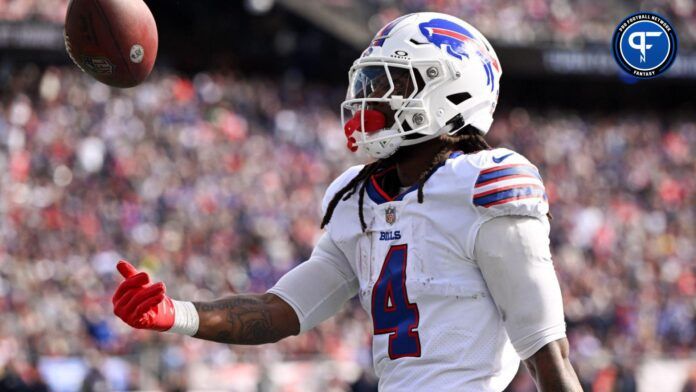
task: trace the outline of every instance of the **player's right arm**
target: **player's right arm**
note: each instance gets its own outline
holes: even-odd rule
[[[359,285],[358,280],[346,256],[332,240],[330,225],[316,245],[309,259],[284,275],[267,293],[234,295],[207,302],[177,301],[167,297],[163,283],[150,284],[150,277],[144,272],[139,272],[129,263],[122,261],[116,267],[126,280],[120,284],[113,297],[114,313],[133,328],[180,333],[207,340],[230,344],[261,344],[274,342],[289,336],[299,334],[313,327],[336,313],[344,303],[357,294]],[[330,198],[360,171],[361,166],[354,166],[346,171],[329,186],[323,200],[321,211],[325,212]]]
[[[199,327],[194,337],[206,340],[229,344],[252,345],[276,342],[286,337],[299,334],[300,325],[295,311],[284,301],[272,293],[260,294],[235,295],[208,302],[197,302],[193,303],[199,318]]]
[[[327,232],[320,239],[309,259],[282,277],[267,293],[259,295],[244,295],[234,296],[207,303],[194,303],[201,321],[200,327],[195,337],[231,344],[260,344],[274,342],[288,336],[295,335],[308,330],[332,316],[342,307],[344,303],[357,294],[358,288],[358,281],[343,253],[335,244]]]
[[[116,266],[125,279],[119,286],[113,297],[114,313],[133,328],[180,333],[202,339],[229,344],[254,345],[274,342],[307,330],[336,313],[346,301],[357,293],[357,280],[343,254],[333,242],[328,234],[324,234],[315,248],[309,260],[289,272],[267,293],[235,295],[208,302],[177,301],[168,297],[163,282],[151,284],[149,276],[144,272],[139,272],[131,265],[123,260]]]
[[[128,262],[122,261],[117,264],[117,269],[125,279],[118,287],[112,299],[115,314],[133,328],[175,332],[217,342],[240,344],[262,344],[276,341],[299,332],[299,323],[293,309],[277,296],[268,293],[264,294],[235,295],[208,302],[196,302],[176,301],[166,295],[166,288],[162,282],[151,284],[149,276],[144,272],[139,272]]]

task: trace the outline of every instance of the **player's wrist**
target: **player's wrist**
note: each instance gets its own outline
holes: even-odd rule
[[[199,315],[193,303],[189,301],[183,301],[171,300],[174,312],[174,322],[171,328],[166,331],[168,332],[177,333],[192,336],[197,333],[199,326]]]

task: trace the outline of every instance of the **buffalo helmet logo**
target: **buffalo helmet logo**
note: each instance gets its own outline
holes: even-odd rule
[[[472,51],[479,57],[482,62],[487,78],[487,85],[491,85],[491,92],[494,88],[494,79],[493,68],[500,73],[500,67],[497,60],[490,54],[487,46],[473,35],[470,31],[460,24],[444,19],[437,18],[420,24],[419,29],[429,42],[441,48],[445,48],[448,54],[460,60],[465,58],[469,59]]]

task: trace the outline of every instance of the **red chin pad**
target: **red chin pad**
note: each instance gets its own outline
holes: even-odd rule
[[[368,134],[384,129],[386,125],[386,119],[383,113],[376,110],[367,109],[369,110],[357,111],[354,115],[344,126],[344,131],[348,141],[347,145],[348,149],[354,152],[357,151],[356,140],[352,135],[355,131],[362,131]],[[363,112],[364,114],[364,119],[365,129],[361,129]]]

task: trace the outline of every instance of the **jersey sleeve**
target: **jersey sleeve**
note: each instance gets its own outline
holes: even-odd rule
[[[344,303],[357,294],[358,290],[358,280],[344,254],[333,242],[326,232],[319,241],[309,259],[284,275],[268,292],[277,295],[292,307],[296,314],[300,323],[300,333],[307,331],[335,314],[342,307]]]
[[[482,225],[477,237],[475,247],[475,258],[494,301],[501,314],[512,344],[522,359],[527,359],[548,343],[565,337],[565,327],[562,298],[559,284],[552,261],[550,250],[548,219],[506,216],[491,219]]]
[[[471,193],[471,201],[474,206],[484,217],[489,218],[506,215],[541,217],[546,215],[549,210],[547,195],[539,170],[522,155],[508,149],[498,148],[477,154],[473,162],[476,172],[473,178]]]

